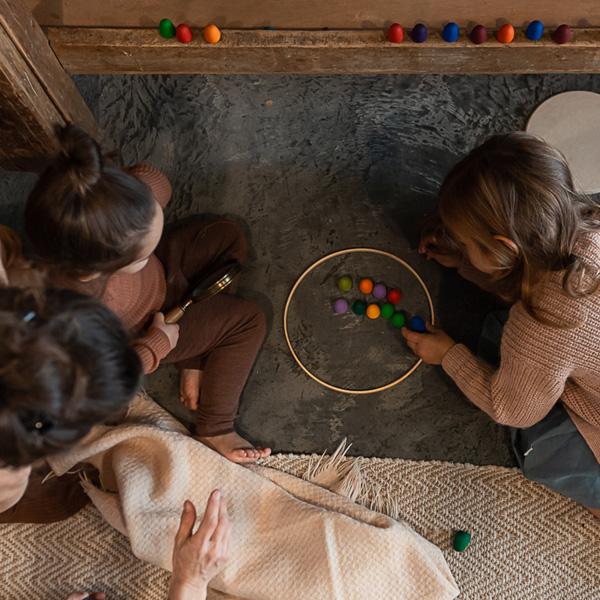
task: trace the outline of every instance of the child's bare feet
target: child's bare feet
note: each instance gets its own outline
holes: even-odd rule
[[[226,458],[235,463],[244,464],[255,463],[258,459],[268,457],[271,453],[271,448],[256,448],[246,440],[235,432],[231,432],[226,434],[208,437],[198,437],[197,439],[209,447],[218,452]]]
[[[180,373],[180,400],[189,410],[197,410],[200,392],[200,388],[202,377],[202,371],[195,369],[182,369]]]

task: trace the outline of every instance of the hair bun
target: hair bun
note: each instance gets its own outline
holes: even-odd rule
[[[100,177],[102,169],[102,157],[99,145],[90,135],[75,125],[69,124],[59,130],[58,136],[61,150],[61,165],[68,171],[71,176],[75,189],[82,195],[97,183]]]

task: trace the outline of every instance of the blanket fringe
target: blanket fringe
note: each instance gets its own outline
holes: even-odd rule
[[[361,457],[352,458],[346,456],[352,444],[347,444],[347,438],[344,438],[333,453],[327,457],[324,452],[320,457],[311,459],[304,474],[303,479],[362,504],[374,511],[386,514],[397,520],[401,518],[400,511],[400,504],[390,485],[370,484],[365,479]]]

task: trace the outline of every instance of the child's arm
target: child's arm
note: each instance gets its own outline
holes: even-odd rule
[[[179,326],[176,324],[165,324],[163,313],[156,313],[152,324],[149,328],[144,336],[141,336],[134,341],[133,346],[141,360],[144,374],[150,373],[156,370],[161,362],[177,344],[179,333]]]
[[[164,209],[170,200],[172,193],[172,187],[167,177],[159,169],[147,164],[142,163],[125,169],[126,172],[140,180],[150,188],[155,198],[162,208]]]
[[[562,395],[571,370],[566,359],[558,360],[554,351],[545,340],[534,332],[528,337],[510,331],[510,322],[505,329],[502,342],[500,367],[496,370],[484,361],[476,357],[463,344],[456,344],[445,355],[442,360],[442,367],[469,399],[498,423],[515,427],[530,427],[545,417]]]

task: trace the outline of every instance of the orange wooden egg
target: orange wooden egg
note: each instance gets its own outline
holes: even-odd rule
[[[380,308],[378,304],[370,304],[367,308],[367,309],[366,313],[368,318],[374,320],[380,317],[381,312]]]
[[[501,26],[499,30],[496,33],[496,37],[499,42],[505,44],[510,44],[514,39],[515,35],[515,31],[512,25],[507,23]]]
[[[217,44],[221,39],[221,30],[217,26],[213,24],[209,24],[204,28],[203,32],[203,36],[206,42],[212,44]]]
[[[374,284],[372,279],[368,278],[364,278],[360,280],[359,285],[359,289],[362,294],[369,295],[373,290]]]

